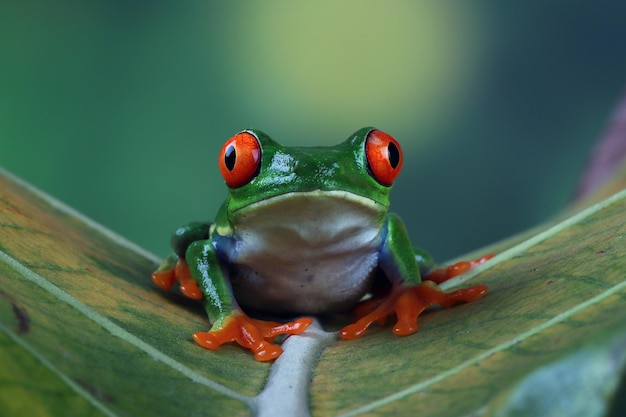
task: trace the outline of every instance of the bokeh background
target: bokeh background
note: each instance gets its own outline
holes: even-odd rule
[[[0,165],[71,206],[160,256],[167,254],[169,234],[182,223],[212,218],[226,194],[216,163],[220,145],[234,133],[248,127],[260,128],[285,145],[331,145],[343,140],[360,127],[372,125],[390,133],[402,143],[406,166],[392,193],[393,209],[405,219],[414,244],[445,260],[520,231],[548,219],[569,202],[588,156],[626,85],[626,2],[368,1],[332,2],[265,1],[261,2],[58,0],[4,1],[0,14]]]

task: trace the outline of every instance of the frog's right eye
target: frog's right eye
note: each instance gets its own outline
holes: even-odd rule
[[[220,171],[228,186],[232,188],[240,187],[248,183],[258,174],[261,163],[261,146],[256,136],[248,131],[243,131],[230,138],[222,147],[219,157],[219,165]]]

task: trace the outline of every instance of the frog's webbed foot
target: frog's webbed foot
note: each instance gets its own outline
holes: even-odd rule
[[[422,279],[427,280],[440,284],[452,278],[462,274],[494,257],[494,254],[488,254],[476,260],[458,262],[445,268],[434,269]]]
[[[187,262],[183,258],[179,258],[173,254],[166,258],[160,267],[152,274],[152,281],[160,288],[164,290],[169,291],[176,282],[179,282],[179,288],[182,293],[188,297],[194,299],[199,300],[203,298],[203,294],[197,284],[193,279]]]
[[[376,293],[369,299],[358,304],[353,311],[357,318],[356,322],[343,328],[340,332],[340,337],[347,340],[352,340],[360,337],[371,324],[376,322],[383,326],[388,316],[395,314],[397,318],[397,323],[393,330],[396,335],[402,336],[414,333],[418,330],[417,318],[425,309],[437,303],[443,307],[449,307],[460,303],[476,301],[484,296],[488,289],[486,285],[478,285],[446,293],[437,285],[463,273],[474,267],[483,263],[492,258],[494,254],[489,254],[469,262],[458,262],[445,268],[435,269],[428,274],[420,284],[406,287],[394,285],[388,293]]]
[[[252,319],[239,310],[224,318],[223,322],[216,325],[208,332],[197,332],[192,335],[197,345],[210,350],[217,350],[223,343],[234,342],[253,352],[257,361],[270,361],[280,356],[283,351],[281,347],[273,343],[274,338],[279,335],[297,335],[305,331],[312,322],[312,318],[302,318],[283,324],[275,322]]]
[[[444,307],[450,307],[457,304],[475,301],[483,297],[487,291],[487,285],[478,285],[447,293],[441,289],[433,281],[424,281],[417,285],[411,286],[394,285],[388,294],[383,297],[376,297],[366,301],[357,306],[356,313],[358,318],[356,322],[345,327],[340,332],[340,337],[347,340],[352,340],[361,336],[373,322],[384,323],[388,316],[395,314],[397,318],[397,322],[392,331],[399,336],[414,334],[419,328],[417,321],[418,316],[431,305],[438,304]]]

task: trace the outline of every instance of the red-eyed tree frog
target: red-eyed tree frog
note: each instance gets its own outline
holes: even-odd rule
[[[230,138],[222,147],[218,161],[220,170],[228,188],[228,196],[218,212],[214,223],[192,223],[177,229],[170,240],[174,253],[168,257],[153,275],[153,282],[167,291],[178,281],[183,295],[202,300],[212,326],[208,332],[197,332],[192,336],[198,345],[213,350],[225,343],[234,341],[253,352],[258,361],[274,360],[283,350],[274,343],[275,336],[300,334],[310,325],[311,318],[301,318],[285,324],[250,318],[243,310],[291,316],[312,315],[353,310],[358,320],[340,330],[340,337],[347,340],[359,338],[373,322],[384,322],[387,316],[395,314],[398,318],[392,332],[401,337],[418,331],[417,317],[430,305],[437,304],[446,307],[479,299],[487,292],[487,286],[479,285],[446,293],[437,284],[487,260],[489,256],[473,262],[462,262],[445,269],[435,270],[432,258],[423,251],[413,248],[401,219],[389,211],[389,192],[403,165],[403,155],[399,143],[387,133],[368,127],[357,131],[341,144],[331,147],[284,147],[259,130],[245,130]]]

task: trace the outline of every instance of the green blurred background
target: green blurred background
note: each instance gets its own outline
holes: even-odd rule
[[[156,254],[166,255],[170,232],[187,221],[212,218],[226,193],[215,162],[222,142],[244,127],[258,127],[286,145],[336,144],[362,126],[373,125],[392,134],[403,144],[406,165],[392,195],[393,209],[404,218],[414,243],[432,252],[440,260],[456,256],[544,221],[568,203],[589,153],[626,84],[626,2],[527,1],[523,2],[471,1],[326,2],[266,1],[260,2],[35,0],[4,2],[0,18],[0,165]]]

